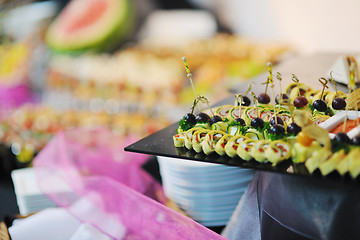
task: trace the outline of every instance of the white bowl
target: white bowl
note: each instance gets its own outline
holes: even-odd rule
[[[175,194],[168,189],[164,189],[165,194],[171,199],[175,202],[182,206],[185,210],[187,205],[188,206],[197,206],[197,207],[201,206],[209,208],[213,207],[216,208],[217,206],[230,205],[236,205],[240,199],[243,194],[243,193],[236,194],[220,198],[203,198],[199,199],[195,198],[183,197],[176,194]]]
[[[239,169],[238,167],[228,166],[225,165],[206,162],[195,161],[191,160],[180,159],[167,157],[158,156],[157,158],[160,164],[164,163],[165,164],[173,166],[180,171],[201,171],[206,169],[208,171],[218,171],[219,169],[226,170]]]
[[[247,186],[245,186],[241,188],[228,189],[216,191],[202,191],[202,192],[194,190],[194,191],[190,190],[174,188],[174,187],[168,184],[164,184],[164,190],[165,188],[167,193],[168,192],[174,195],[186,198],[193,199],[216,199],[220,201],[224,198],[235,195],[241,196],[244,191],[246,190]]]

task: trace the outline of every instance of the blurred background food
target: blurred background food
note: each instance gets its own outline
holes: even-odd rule
[[[34,156],[41,150],[57,131],[77,127],[109,127],[116,133],[125,137],[130,134],[140,138],[156,131],[178,120],[190,107],[194,97],[193,90],[187,77],[182,57],[186,55],[197,94],[206,96],[212,104],[226,97],[231,87],[256,75],[265,71],[268,60],[275,63],[283,58],[290,50],[288,45],[269,42],[253,41],[236,35],[221,22],[217,15],[193,2],[179,1],[172,3],[165,1],[96,0],[46,1],[21,1],[3,1],[1,5],[0,90],[4,92],[0,97],[1,111],[0,134],[3,151],[3,161],[9,161],[9,151],[16,161],[9,169],[31,165]]]

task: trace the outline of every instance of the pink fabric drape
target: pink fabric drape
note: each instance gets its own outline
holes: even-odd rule
[[[164,206],[165,198],[161,185],[140,167],[147,159],[146,155],[126,152],[122,149],[135,139],[116,136],[106,129],[78,129],[65,132],[59,132],[39,154],[34,160],[34,166],[39,184],[42,191],[60,206],[66,208],[72,214],[80,220],[91,224],[109,236],[115,239],[191,239],[204,240],[225,238],[190,219]]]

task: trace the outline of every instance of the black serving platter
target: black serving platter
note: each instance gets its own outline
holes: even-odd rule
[[[175,123],[168,127],[155,133],[136,142],[126,147],[125,151],[135,152],[140,153],[152,155],[176,158],[180,160],[187,160],[198,161],[221,164],[232,166],[236,166],[245,168],[249,168],[263,170],[286,173],[287,172],[292,171],[291,161],[285,161],[281,164],[275,167],[272,167],[271,164],[264,163],[260,163],[253,160],[249,161],[244,161],[238,157],[234,158],[230,158],[228,155],[221,156],[215,153],[208,155],[202,153],[198,153],[193,150],[189,150],[185,148],[178,148],[174,146],[173,139],[172,137],[176,134],[178,123]]]
[[[178,123],[175,123],[163,129],[136,142],[128,146],[123,149],[126,151],[151,155],[169,157],[178,159],[180,161],[188,160],[212,163],[251,169],[276,173],[311,178],[339,181],[347,183],[356,184],[360,183],[359,179],[354,180],[347,176],[341,176],[335,171],[325,177],[321,175],[320,171],[318,170],[311,174],[309,173],[304,164],[295,164],[289,159],[280,163],[276,166],[272,166],[271,163],[261,163],[254,160],[246,161],[243,160],[238,157],[232,158],[226,155],[222,156],[215,153],[208,155],[202,153],[197,153],[193,150],[189,150],[185,148],[178,148],[174,146],[173,139],[172,137],[176,134]]]

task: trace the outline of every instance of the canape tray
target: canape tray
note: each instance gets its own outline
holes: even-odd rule
[[[328,180],[342,181],[348,183],[360,183],[359,178],[355,180],[346,175],[342,176],[335,172],[323,177],[318,169],[310,175],[304,164],[295,164],[290,159],[280,163],[275,167],[268,163],[260,163],[254,160],[248,161],[241,160],[239,157],[231,158],[226,155],[222,157],[215,153],[208,155],[202,153],[197,153],[193,150],[189,150],[185,148],[177,148],[174,146],[173,137],[176,133],[178,122],[177,122],[126,147],[125,151],[147,154],[152,155],[176,158],[180,161],[188,160],[193,161],[200,161],[252,169],[309,178],[316,178]],[[295,73],[302,72],[305,77],[303,83],[311,85],[311,82],[318,77],[326,74],[326,72],[331,65],[341,54],[316,54],[318,55],[296,58],[274,67],[274,71],[285,72],[288,76],[291,72]],[[215,105],[234,104],[234,97],[232,95]],[[252,82],[258,84],[264,81],[266,74],[253,79]],[[246,89],[250,81],[237,86],[236,89]],[[255,89],[254,91],[257,95],[260,92]],[[284,80],[284,87],[288,82]],[[313,86],[315,88],[320,86]]]

